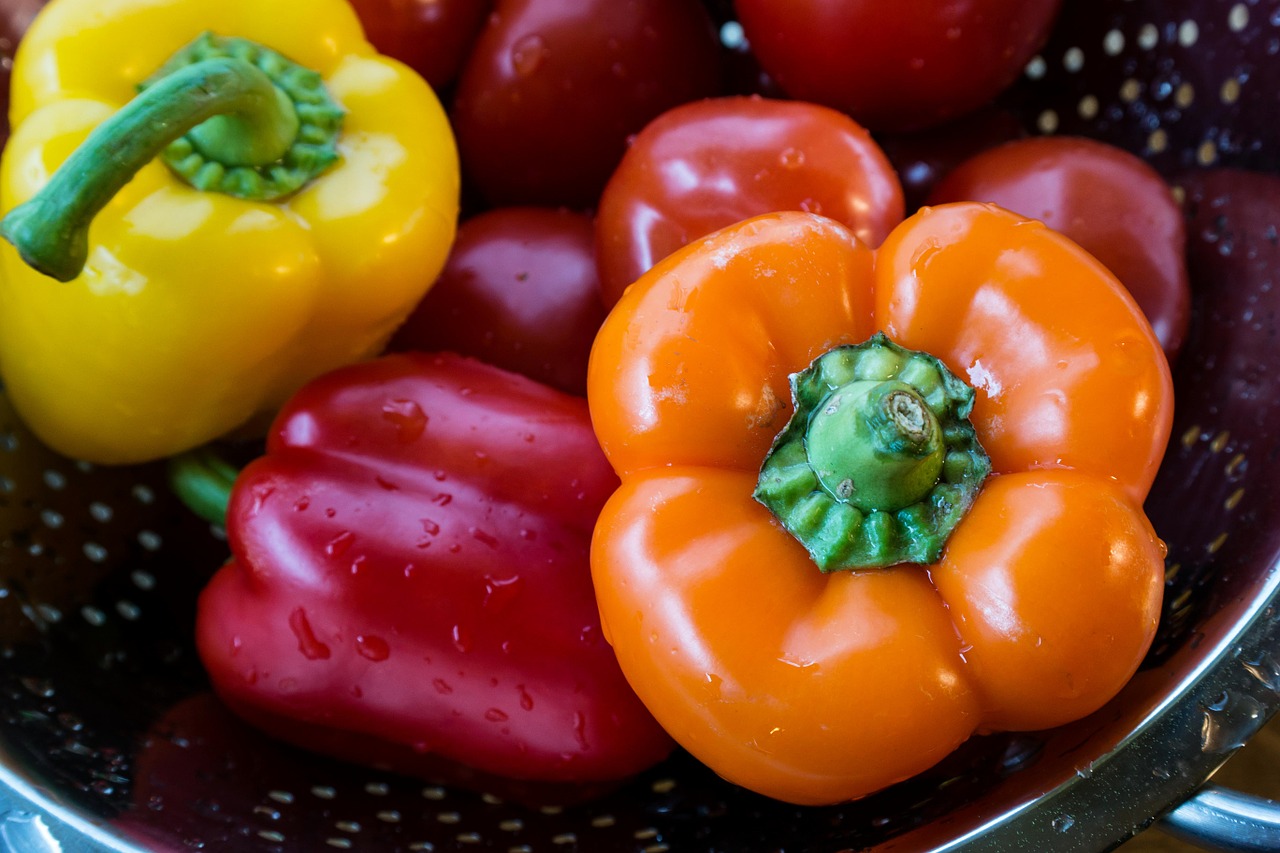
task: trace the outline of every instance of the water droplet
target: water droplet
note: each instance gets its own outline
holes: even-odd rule
[[[299,650],[308,660],[319,660],[328,659],[331,654],[329,647],[319,640],[315,635],[303,608],[296,608],[290,615],[288,621],[289,626],[298,640]]]
[[[595,625],[590,624],[585,626],[580,630],[579,637],[580,642],[588,646],[595,646],[599,641],[599,632]]]
[[[411,400],[397,399],[385,403],[382,408],[383,418],[395,426],[397,433],[397,437],[401,442],[408,443],[417,440],[423,433],[428,423],[428,416],[417,403]]]
[[[511,53],[511,62],[516,74],[522,77],[528,77],[535,73],[549,55],[549,50],[544,40],[539,36],[535,34],[520,39],[513,47]]]
[[[781,152],[779,156],[779,163],[784,169],[793,170],[800,168],[805,163],[805,156],[802,151],[793,147],[788,147]]]
[[[1065,833],[1074,826],[1075,820],[1072,815],[1063,814],[1053,819],[1051,824],[1054,830]]]
[[[533,697],[529,694],[524,685],[519,685],[518,688],[520,692],[520,699],[519,699],[521,708],[527,711],[531,711],[534,706],[534,702]]]
[[[325,546],[325,553],[331,557],[336,557],[340,556],[346,552],[354,542],[355,538],[354,534],[349,531],[343,531],[328,542]]]
[[[519,592],[521,580],[519,575],[502,578],[496,578],[487,574],[484,579],[485,591],[483,606],[495,613],[500,612],[509,605]]]
[[[389,657],[390,649],[387,641],[380,637],[371,635],[357,635],[355,642],[357,651],[361,656],[375,662],[380,662],[385,660]]]
[[[296,500],[294,504],[294,510],[300,512],[306,510],[310,505],[311,500],[309,496],[304,495]]]
[[[433,520],[428,518],[422,518],[420,521],[424,532],[430,536],[436,536],[440,531],[440,525]]]
[[[505,722],[508,718],[507,713],[497,708],[488,708],[484,715],[486,720],[493,722]]]
[[[1242,660],[1242,665],[1255,679],[1272,691],[1280,692],[1280,662],[1266,653],[1260,653],[1259,655]]]
[[[529,529],[522,528],[519,533],[522,539],[529,541],[535,541],[537,537],[536,531]]]
[[[453,692],[453,688],[445,680],[440,678],[435,678],[432,683],[437,692],[443,695],[447,695]]]
[[[469,632],[460,624],[455,624],[451,632],[453,644],[457,651],[464,653],[468,652],[471,646],[471,640]]]
[[[575,712],[573,716],[573,731],[578,744],[581,750],[586,751],[590,749],[590,745],[587,736],[587,723],[585,715],[581,712]]]
[[[252,502],[247,514],[250,516],[255,516],[261,511],[266,501],[275,490],[274,486],[258,484],[251,488]]]
[[[473,526],[469,531],[473,538],[490,548],[496,549],[499,544],[499,540],[494,535]]]
[[[387,491],[398,491],[400,487],[396,484],[379,475],[375,476],[375,481],[378,486]]]
[[[443,492],[436,495],[432,498],[432,502],[440,506],[447,506],[453,501],[453,495]]]

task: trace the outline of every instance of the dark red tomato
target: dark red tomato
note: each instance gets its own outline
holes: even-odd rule
[[[1165,181],[1145,162],[1122,149],[1089,139],[1069,137],[1039,137],[1011,142],[981,153],[958,166],[937,185],[928,200],[931,205],[964,200],[991,202],[1028,217],[1037,219],[1069,237],[1103,262],[1130,291],[1150,322],[1166,354],[1172,359],[1182,345],[1187,329],[1190,298],[1185,259],[1186,234],[1180,209]]]
[[[877,139],[897,171],[903,188],[907,212],[913,212],[922,204],[938,181],[960,163],[984,150],[1025,136],[1025,131],[1016,115],[1007,110],[991,107],[986,107],[938,127],[913,132],[877,134]]]
[[[416,70],[437,90],[452,82],[475,41],[493,4],[493,0],[351,0],[371,43],[381,52],[400,60]]]
[[[736,0],[736,8],[747,38],[764,69],[794,98],[814,101],[845,111],[872,130],[910,130],[935,125],[986,104],[1017,78],[1022,69],[1046,39],[1062,0],[952,0],[926,3],[879,0]]]
[[[527,376],[570,393],[584,395],[587,361],[593,339],[605,316],[596,266],[591,219],[582,213],[542,208],[503,208],[484,213],[463,222],[442,275],[391,342],[392,350],[451,350]]]
[[[46,4],[47,0],[5,0],[0,5],[0,147],[7,141],[9,132],[8,121],[9,93],[9,85],[12,61],[18,44],[37,12]]]
[[[778,210],[807,210],[846,223],[862,241],[876,247],[903,217],[903,194],[891,164],[867,131],[843,114],[814,104],[742,96],[706,100],[678,106],[654,120],[636,137],[603,192],[597,213],[596,236],[602,293],[606,304],[612,306],[629,284],[663,258],[691,241],[748,217]]]
[[[708,13],[696,0],[500,0],[460,75],[452,112],[465,178],[493,205],[530,204],[591,208],[626,147],[626,139],[670,106],[718,93],[720,75],[718,42]]]

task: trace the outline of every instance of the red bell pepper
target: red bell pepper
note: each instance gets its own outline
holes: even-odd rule
[[[201,594],[197,618],[197,646],[217,692],[234,711],[264,730],[308,749],[424,776],[441,757],[509,778],[577,782],[623,779],[667,755],[672,744],[630,690],[601,632],[588,566],[589,541],[599,509],[618,484],[592,433],[585,401],[493,367],[455,355],[404,354],[337,370],[304,387],[283,409],[269,434],[266,455],[248,464],[236,481],[228,508],[227,531],[233,557]]]

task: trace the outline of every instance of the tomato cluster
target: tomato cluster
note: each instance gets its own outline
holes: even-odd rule
[[[1186,327],[1187,299],[1180,212],[1160,177],[1134,157],[1095,142],[1050,141],[974,156],[1028,134],[1016,116],[992,104],[1048,36],[1061,1],[966,0],[920,11],[882,3],[806,0],[800,8],[755,0],[634,0],[584,3],[554,0],[413,3],[402,0],[357,0],[373,44],[411,63],[446,94],[460,150],[469,218],[440,286],[395,340],[395,348],[456,349],[582,394],[587,352],[606,310],[635,278],[676,249],[733,222],[772,210],[806,210],[842,221],[872,247],[918,205],[970,198],[1000,204],[1065,232],[1098,257],[1132,290],[1171,358],[1177,354]],[[594,223],[594,248],[575,242],[587,222]],[[934,191],[935,183],[973,156],[956,177]],[[584,276],[596,278],[601,303],[596,305]]]

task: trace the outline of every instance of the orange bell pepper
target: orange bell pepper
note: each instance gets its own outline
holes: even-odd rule
[[[823,804],[858,798],[927,769],[977,731],[1046,729],[1090,714],[1113,696],[1137,669],[1152,639],[1160,612],[1165,548],[1140,508],[1168,442],[1173,399],[1169,368],[1155,336],[1131,297],[1103,266],[1064,236],[993,206],[964,203],[921,210],[874,252],[834,221],[803,213],[775,213],[745,221],[686,247],[639,279],[609,316],[592,351],[588,390],[596,434],[622,482],[597,523],[591,560],[603,626],[630,683],[661,724],[692,754],[731,782],[794,804]],[[761,495],[779,482],[765,456],[785,451],[794,404],[816,380],[799,372],[829,350],[854,359],[877,331],[902,348],[936,357],[894,354],[875,382],[899,383],[921,364],[942,363],[961,392],[954,412],[968,415],[965,425],[940,427],[948,441],[968,430],[986,453],[968,457],[946,449],[924,509],[964,516],[932,551],[913,551],[919,506],[857,507],[848,495],[870,495],[858,470],[827,490],[820,469],[803,482],[800,509],[774,515]],[[837,409],[855,386],[818,385],[835,395],[799,420],[814,446],[813,423]],[[932,415],[911,403],[906,424],[928,426]],[[872,557],[842,565],[831,551]],[[974,489],[958,498],[955,484],[967,478]],[[901,552],[877,550],[882,533]],[[826,516],[806,509],[820,496]]]

